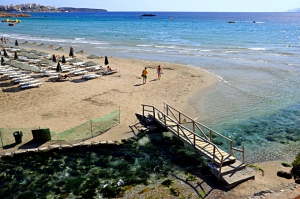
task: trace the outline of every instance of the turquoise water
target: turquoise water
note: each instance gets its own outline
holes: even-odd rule
[[[52,44],[63,47],[67,52],[70,45],[74,47],[75,51],[84,50],[94,54],[139,59],[155,60],[179,63],[200,67],[209,71],[219,77],[219,82],[216,88],[197,98],[193,103],[198,113],[198,120],[208,126],[231,137],[239,145],[245,145],[248,152],[259,146],[262,149],[271,150],[275,146],[278,150],[299,142],[300,138],[299,106],[300,98],[299,80],[300,74],[299,60],[300,50],[299,46],[300,30],[300,13],[159,13],[155,13],[157,17],[138,17],[144,13],[132,12],[109,12],[105,13],[31,13],[34,17],[21,19],[22,23],[10,28],[6,23],[1,24],[0,35],[21,42],[26,40],[32,42]],[[236,23],[226,23],[231,19]],[[299,146],[296,151],[300,151]]]

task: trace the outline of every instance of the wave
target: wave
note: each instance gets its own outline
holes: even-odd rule
[[[151,45],[143,44],[145,45],[140,44],[142,45],[137,45],[135,46],[142,47],[150,47],[154,45]]]
[[[75,38],[75,40],[85,40],[87,38]]]
[[[265,48],[248,48],[249,50],[258,51],[265,51],[267,49]]]

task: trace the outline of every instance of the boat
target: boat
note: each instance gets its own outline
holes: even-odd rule
[[[157,16],[154,14],[144,14],[140,16],[149,16],[147,17]]]
[[[21,23],[21,20],[15,19],[17,20],[13,20],[5,19],[7,20],[2,20],[2,22],[13,23]]]
[[[234,23],[236,22],[229,20],[231,21],[227,21],[227,23]]]
[[[14,24],[16,23],[10,23],[7,25],[12,26],[16,25]]]

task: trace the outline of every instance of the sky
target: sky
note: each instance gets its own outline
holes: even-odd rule
[[[199,12],[285,12],[292,9],[300,8],[300,0],[50,0],[1,0],[0,5],[20,4],[25,3],[36,3],[47,6],[64,7],[91,8],[105,9],[109,11],[176,11]]]

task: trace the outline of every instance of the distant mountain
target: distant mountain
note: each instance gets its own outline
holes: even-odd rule
[[[295,8],[297,9],[293,9],[286,11],[289,12],[300,12],[300,8]]]
[[[61,7],[57,8],[58,11],[65,12],[107,12],[107,10],[103,9],[98,9],[86,8],[82,8],[66,7]]]

